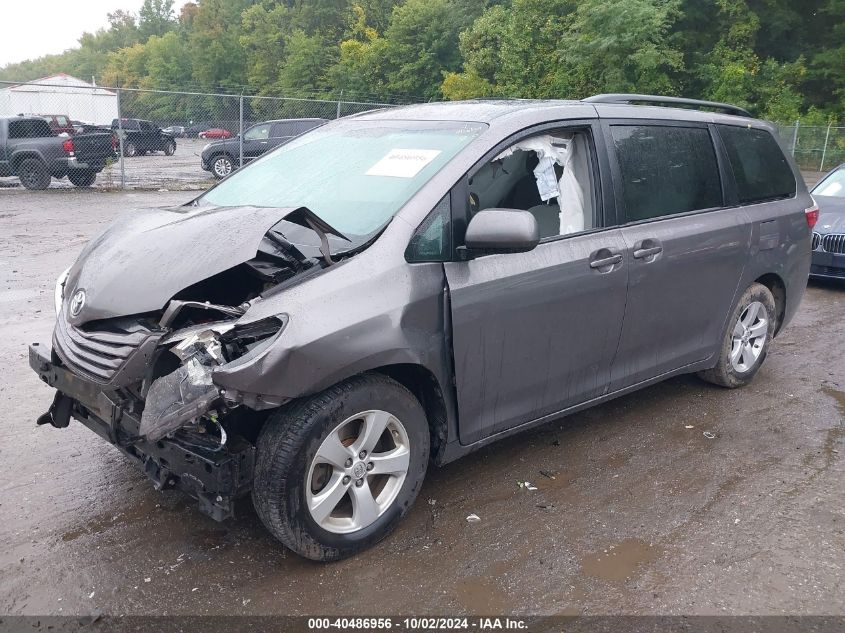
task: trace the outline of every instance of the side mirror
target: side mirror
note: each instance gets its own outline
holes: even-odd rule
[[[465,235],[465,248],[468,253],[486,254],[527,252],[533,250],[540,241],[539,229],[536,219],[530,212],[516,209],[490,208],[477,212],[470,221],[467,227]]]

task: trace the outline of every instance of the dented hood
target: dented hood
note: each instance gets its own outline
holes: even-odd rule
[[[84,290],[85,300],[78,315],[69,317],[72,324],[78,325],[93,320],[160,310],[180,290],[251,259],[255,256],[264,235],[268,230],[298,208],[224,207],[205,207],[184,206],[131,212],[120,215],[105,232],[88,244],[69,272],[64,294],[66,304],[80,290]]]

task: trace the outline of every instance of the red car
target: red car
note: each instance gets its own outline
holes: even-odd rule
[[[231,132],[223,128],[211,128],[198,134],[199,137],[205,139],[227,139],[232,137],[233,135]]]

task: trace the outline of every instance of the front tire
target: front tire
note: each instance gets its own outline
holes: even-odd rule
[[[176,149],[176,145],[175,142],[171,141],[167,142],[165,146],[163,151],[166,156],[171,156],[175,153]]]
[[[259,435],[252,497],[257,514],[270,532],[292,551],[312,560],[330,561],[348,557],[375,544],[389,534],[408,511],[419,491],[426,472],[429,456],[429,430],[424,411],[412,393],[394,380],[378,374],[365,374],[345,381],[270,417]]]
[[[217,179],[221,179],[229,175],[233,171],[234,167],[232,159],[226,155],[219,155],[212,160],[211,167],[211,172]]]
[[[768,288],[758,283],[753,283],[743,294],[733,312],[719,351],[719,361],[715,368],[698,373],[700,377],[709,382],[729,388],[737,388],[750,383],[765,360],[770,342],[774,337],[777,321],[777,312],[774,297]]]
[[[18,166],[17,171],[18,177],[22,185],[29,190],[44,190],[48,188],[51,181],[51,176],[46,165],[42,160],[35,158],[29,158],[23,160]]]
[[[68,179],[74,186],[84,188],[92,186],[96,179],[96,172],[91,170],[73,170],[68,173]]]
[[[138,149],[134,142],[129,142],[124,144],[124,157],[134,157],[138,155]]]

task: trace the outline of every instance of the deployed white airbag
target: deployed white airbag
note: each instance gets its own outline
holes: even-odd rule
[[[585,229],[585,194],[577,174],[586,158],[586,154],[581,135],[570,133],[558,136],[540,135],[526,139],[510,147],[497,156],[495,160],[502,160],[517,151],[534,151],[540,161],[534,171],[540,197],[545,203],[556,197],[560,208],[560,235],[574,233]],[[555,163],[563,168],[562,176],[558,181],[554,168]]]

